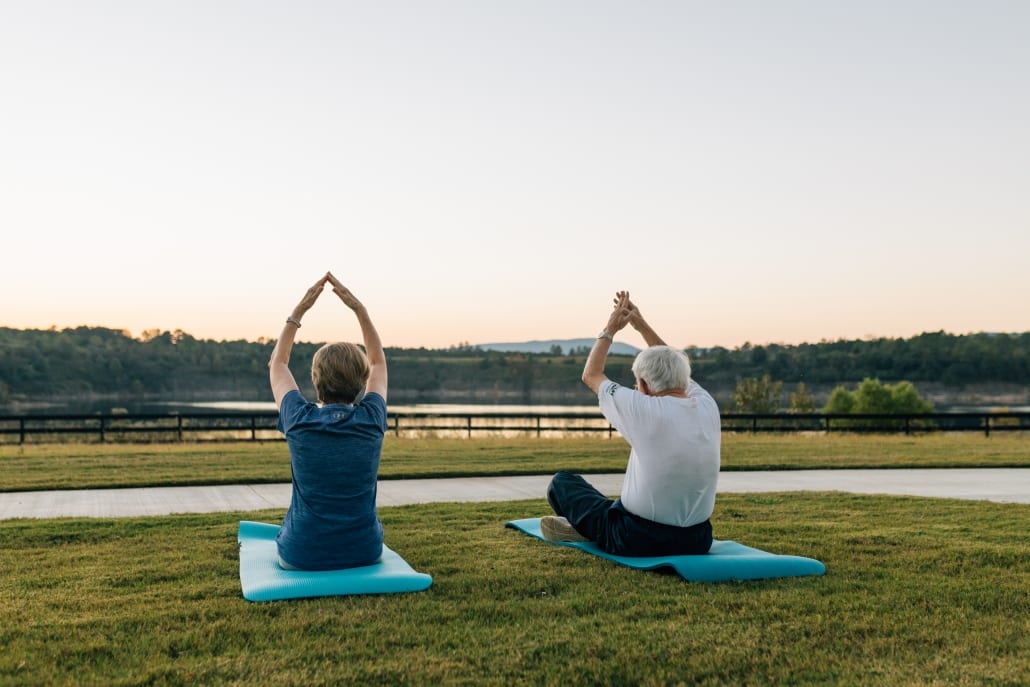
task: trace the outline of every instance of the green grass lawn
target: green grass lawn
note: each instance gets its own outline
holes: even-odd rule
[[[421,593],[250,603],[241,598],[236,528],[240,519],[279,522],[283,511],[123,519],[10,520],[0,522],[4,574],[0,579],[0,685],[337,685],[341,684],[528,685],[1026,685],[1030,669],[1030,506],[968,501],[805,493],[720,496],[713,521],[716,536],[776,552],[818,558],[828,566],[826,576],[736,583],[693,584],[671,575],[631,570],[577,551],[546,544],[502,526],[508,520],[547,513],[544,500],[483,504],[434,504],[380,509],[389,544],[418,570],[434,576],[433,586]]]
[[[0,445],[0,487],[2,491],[243,483],[288,482],[290,478],[289,458],[284,441],[261,443],[97,444]],[[838,434],[786,435],[723,434],[722,470],[908,467],[1030,467],[1030,437],[1020,433],[991,435],[935,433],[915,436]],[[389,436],[384,445],[380,475],[384,479],[459,476],[549,474],[561,468],[583,473],[624,471],[629,446],[620,438],[480,438],[472,439],[398,438]]]

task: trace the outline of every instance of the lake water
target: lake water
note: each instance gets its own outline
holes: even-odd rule
[[[0,410],[0,415],[57,415],[64,414],[81,415],[134,414],[163,414],[209,412],[213,413],[254,412],[276,412],[274,401],[147,402],[96,401],[63,405],[43,405],[13,409]],[[388,404],[388,412],[393,413],[431,413],[445,415],[463,415],[481,413],[500,413],[514,415],[576,413],[600,413],[597,405],[568,405],[462,404]]]
[[[0,409],[0,415],[51,415],[66,414],[81,415],[134,414],[164,414],[205,412],[218,413],[247,412],[276,412],[276,407],[273,401],[140,402],[112,401],[108,400],[61,405],[37,405],[14,408]],[[430,413],[444,415],[462,415],[482,413],[501,413],[515,416],[524,415],[573,413],[599,413],[598,405],[472,404],[388,404],[389,412],[398,414],[417,413]],[[994,405],[977,406],[971,405],[946,407],[938,406],[937,412],[976,412],[993,411],[1030,412],[1030,405],[1001,407]],[[731,408],[723,408],[724,413],[731,412]]]
[[[405,413],[429,413],[453,415],[463,415],[479,413],[501,413],[514,415],[600,412],[597,406],[528,405],[478,404],[388,404],[388,412]],[[276,408],[273,401],[266,402],[206,402],[183,404],[169,404],[180,410],[187,408],[195,410],[263,412],[274,412]]]

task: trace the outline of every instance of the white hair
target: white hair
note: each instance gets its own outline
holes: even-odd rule
[[[657,345],[643,350],[636,357],[632,366],[632,370],[637,379],[645,381],[652,391],[659,392],[671,389],[686,389],[690,380],[691,368],[688,356],[683,352],[665,345]]]

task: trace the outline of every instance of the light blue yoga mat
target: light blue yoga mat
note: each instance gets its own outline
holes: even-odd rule
[[[307,571],[285,570],[279,566],[275,539],[280,525],[245,521],[239,523],[238,539],[240,546],[240,579],[244,598],[250,601],[262,601],[339,595],[400,593],[422,591],[432,584],[432,576],[414,570],[401,556],[384,545],[381,560],[371,566],[329,571]]]
[[[824,564],[814,559],[789,555],[778,555],[743,545],[733,541],[714,541],[708,554],[648,557],[633,557],[612,555],[605,552],[592,542],[552,542],[544,538],[540,529],[540,518],[530,518],[506,522],[507,526],[551,544],[575,548],[605,559],[633,568],[648,570],[669,567],[686,580],[694,582],[713,582],[818,575],[826,573]]]

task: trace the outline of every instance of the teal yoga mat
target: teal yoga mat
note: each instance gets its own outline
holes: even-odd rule
[[[802,576],[821,575],[825,573],[825,565],[818,560],[797,556],[776,554],[757,549],[732,541],[715,541],[708,554],[648,557],[633,557],[612,555],[605,552],[592,542],[551,542],[542,536],[540,528],[540,517],[508,521],[505,525],[548,543],[577,549],[631,568],[650,570],[662,568],[671,568],[686,580],[694,582],[714,582]]]
[[[280,525],[245,521],[240,521],[238,533],[240,564],[240,579],[244,598],[250,601],[262,601],[339,595],[400,593],[422,591],[432,584],[432,576],[415,571],[401,556],[384,545],[381,560],[371,566],[329,571],[307,571],[285,570],[279,566],[275,539]]]

